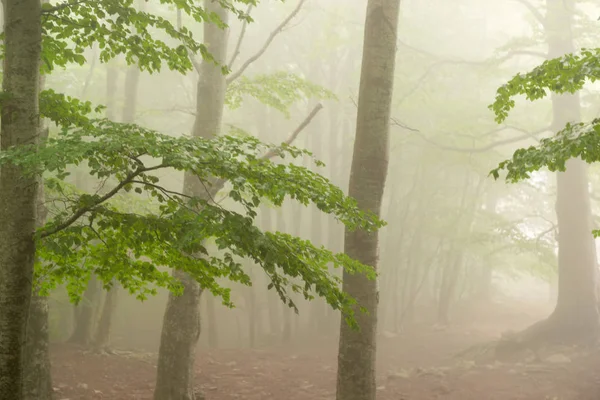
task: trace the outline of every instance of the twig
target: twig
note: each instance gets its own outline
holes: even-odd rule
[[[185,47],[189,58],[193,65],[197,73],[199,74],[201,73],[201,69],[200,65],[195,58],[194,54],[188,49],[190,48]],[[182,14],[181,9],[177,8],[177,28],[180,32],[182,28]]]
[[[323,107],[321,103],[318,103],[309,114],[293,132],[283,144],[288,145],[293,143],[297,137],[312,120],[316,115]],[[264,160],[273,158],[278,155],[278,152],[274,150],[270,150],[260,158]]]
[[[294,10],[289,14],[287,18],[283,20],[269,36],[259,51],[248,59],[240,68],[239,70],[232,74],[227,77],[226,83],[229,84],[241,76],[250,65],[259,58],[265,53],[269,46],[278,34],[282,32],[285,27],[298,13],[302,7],[306,0],[300,0],[298,4]]]
[[[426,142],[440,149],[457,152],[472,153],[479,153],[488,151],[496,147],[517,142],[528,138],[532,138],[538,140],[536,136],[550,129],[547,127],[540,129],[534,132],[528,132],[522,129],[510,126],[507,126],[499,129],[495,129],[491,132],[497,132],[501,130],[511,129],[518,130],[522,132],[526,132],[522,135],[512,138],[497,141],[484,146],[471,148],[465,148],[443,145],[432,140],[419,133],[419,137]],[[487,136],[491,133],[487,132],[481,136]],[[394,122],[394,125],[400,126],[404,128],[405,127]],[[415,132],[420,133],[417,129],[411,129]]]
[[[229,68],[231,68],[237,57],[240,53],[240,51],[241,45],[245,36],[248,23],[248,21],[244,20],[238,40],[236,44],[234,52],[228,64]],[[253,4],[250,4],[247,9],[246,14],[249,15],[253,7]]]
[[[160,164],[155,166],[146,168],[141,168],[134,171],[127,175],[123,180],[107,193],[92,204],[81,208],[74,213],[70,218],[48,230],[44,230],[40,235],[40,239],[54,234],[70,226],[86,213],[92,210],[99,205],[113,197],[117,193],[125,186],[128,184],[138,176],[144,173],[159,169],[166,168],[167,164]]]
[[[546,26],[546,22],[544,17],[539,11],[539,10],[534,7],[529,1],[525,0],[513,0],[520,3],[526,7],[532,14],[541,25],[545,28]]]
[[[95,0],[76,0],[78,1],[66,2],[49,8],[45,8],[42,10],[42,14],[50,14],[57,11],[80,4],[81,4],[94,1]]]
[[[298,136],[304,129],[312,120],[316,115],[323,107],[321,103],[318,103],[309,114],[283,143],[287,145],[291,145],[295,141]],[[223,179],[219,179],[213,184],[211,192],[214,196],[223,188],[227,181],[228,180]],[[276,157],[279,153],[275,150],[270,150],[258,159],[267,160]],[[225,200],[229,196],[227,195],[220,199],[219,203]]]

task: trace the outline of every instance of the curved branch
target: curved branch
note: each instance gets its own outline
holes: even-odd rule
[[[304,4],[306,0],[300,0],[298,4],[294,10],[289,14],[287,18],[283,20],[269,36],[259,51],[248,59],[240,68],[239,70],[232,74],[227,77],[226,82],[228,85],[240,77],[250,65],[263,55],[277,35],[283,31],[283,30],[289,23],[298,13]]]
[[[304,129],[312,120],[316,115],[323,107],[321,103],[318,103],[308,115],[298,126],[283,144],[290,145],[295,141],[298,136]],[[226,183],[226,179],[219,179],[212,185],[210,193],[214,196],[224,187]],[[271,150],[266,153],[259,158],[263,160],[268,160],[278,156],[279,153],[275,150]],[[227,195],[219,200],[219,203],[226,199],[229,196]]]
[[[187,54],[197,73],[200,74],[201,72],[201,68],[200,64],[195,58],[194,54],[186,47]],[[177,11],[177,28],[180,32],[182,28],[182,13],[180,8],[178,8]]]
[[[542,26],[542,27],[546,28],[546,21],[544,17],[537,8],[536,8],[527,0],[513,0],[520,3],[528,9],[535,18]]]
[[[244,20],[241,30],[241,31],[236,44],[235,49],[229,62],[228,63],[228,67],[231,68],[237,57],[240,53],[240,51],[241,45],[245,36],[248,23],[248,21]],[[254,6],[253,4],[250,4],[247,9],[246,14],[249,15],[252,10]]]
[[[40,235],[40,239],[54,234],[69,227],[85,214],[114,196],[124,187],[131,182],[138,176],[144,173],[164,168],[165,168],[169,165],[162,163],[152,167],[147,167],[139,168],[129,174],[111,190],[104,195],[98,198],[96,201],[89,205],[79,209],[69,218],[63,222],[47,230],[43,230]]]
[[[316,115],[323,107],[321,103],[318,103],[313,109],[305,119],[301,123],[292,133],[287,140],[283,142],[286,145],[291,145],[295,140],[299,134],[312,120]],[[278,155],[277,151],[271,150],[265,154],[260,158],[264,160],[270,159]]]
[[[527,132],[523,129],[511,126],[506,126],[485,133],[481,136],[487,136],[497,132],[509,129],[517,130],[525,133],[519,136],[494,142],[484,146],[471,148],[464,148],[445,145],[436,142],[421,134],[419,130],[411,129],[414,132],[418,134],[421,139],[437,148],[444,150],[451,151],[469,153],[477,153],[489,151],[496,147],[517,142],[526,139],[531,138],[538,140],[536,136],[549,130],[549,127],[543,128],[533,132]],[[394,125],[404,128],[407,128],[399,124],[394,121]]]

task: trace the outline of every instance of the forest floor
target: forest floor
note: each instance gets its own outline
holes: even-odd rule
[[[467,358],[457,358],[456,354],[469,347],[497,339],[501,332],[511,328],[520,330],[532,322],[533,317],[521,308],[518,313],[497,307],[494,311],[465,316],[446,329],[426,328],[396,336],[383,334],[379,343],[378,370],[378,400],[596,400],[600,398],[600,349],[582,352],[564,348],[545,355],[541,360],[521,360],[510,362],[471,360]],[[320,344],[302,349],[271,348],[236,350],[198,351],[197,382],[208,400],[323,400],[335,398],[336,343],[332,340],[323,340]],[[52,346],[53,378],[58,400],[98,399],[133,400],[151,399],[156,370],[155,365],[156,355],[120,351],[117,355],[97,355],[63,343]],[[466,322],[476,320],[478,324]]]

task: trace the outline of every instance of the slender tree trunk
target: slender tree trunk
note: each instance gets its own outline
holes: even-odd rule
[[[108,62],[106,69],[106,118],[112,121],[116,120],[116,102],[115,95],[116,95],[119,71],[115,64],[116,63],[115,59]]]
[[[0,277],[0,400],[22,400],[23,362],[23,346],[26,332],[32,288],[35,249],[34,234],[36,226],[37,190],[37,176],[24,176],[20,168],[5,164],[0,172]],[[5,150],[13,146],[37,144],[40,132],[39,91],[41,44],[41,0],[3,0],[4,30],[4,63],[2,89],[7,96],[3,97],[0,127],[0,149]]]
[[[74,307],[74,329],[68,341],[71,343],[84,346],[90,345],[92,341],[92,335],[94,331],[97,304],[99,303],[99,297],[101,294],[100,286],[96,277],[93,274],[82,299],[78,305]]]
[[[278,301],[281,305],[283,318],[282,337],[282,344],[290,344],[292,339],[292,323],[293,311],[285,302]],[[286,223],[284,210],[280,208],[276,210],[276,229],[278,232],[287,233]],[[295,235],[299,237],[300,231],[299,226],[295,226],[296,230]]]
[[[197,398],[194,389],[194,368],[196,348],[200,332],[200,322],[199,307],[201,288],[190,276],[176,269],[172,274],[184,284],[184,293],[178,297],[170,293],[165,311],[159,351],[156,386],[154,396],[154,400],[193,400]],[[226,82],[220,66],[204,61],[200,67],[197,91],[196,117],[192,133],[194,137],[214,138],[220,130],[223,111]],[[207,45],[207,49],[217,61],[224,62],[227,51],[227,30],[220,29],[214,23],[204,23],[204,41]],[[184,174],[184,193],[208,198],[205,188],[193,174]],[[214,12],[227,24],[228,12],[217,3],[206,0],[205,5],[206,12]]]
[[[119,290],[119,286],[117,281],[113,280],[111,289],[106,292],[100,316],[94,337],[94,346],[97,350],[109,352],[111,328],[115,310],[117,305]],[[127,71],[125,78],[124,103],[121,120],[125,123],[134,123],[137,106],[138,89],[140,77],[140,70],[135,66],[130,66]],[[115,71],[110,71],[107,77],[107,89],[115,84],[116,78]],[[107,108],[107,113],[113,113],[113,110]],[[107,97],[111,97],[112,93],[107,93]],[[113,108],[114,106],[114,99],[111,102]]]
[[[389,123],[393,90],[397,34],[400,0],[368,0],[358,105],[357,125],[348,194],[356,199],[360,208],[381,215],[381,205],[388,168],[389,138]],[[337,400],[374,400],[376,396],[375,374],[378,285],[376,280],[368,280],[364,275],[350,275],[344,271],[343,290],[353,296],[368,313],[356,312],[356,318],[361,331],[352,330],[342,319],[340,330],[337,384]],[[378,261],[378,232],[350,231],[346,229],[344,249],[349,256],[376,269]]]

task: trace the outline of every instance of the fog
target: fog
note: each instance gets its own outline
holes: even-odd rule
[[[518,332],[551,314],[557,302],[558,270],[557,173],[542,169],[523,182],[512,184],[488,174],[517,150],[538,144],[540,139],[553,136],[551,98],[530,102],[521,95],[506,122],[498,125],[490,108],[498,88],[519,72],[526,72],[542,62],[547,51],[544,28],[535,15],[545,13],[545,5],[536,1],[410,0],[401,3],[390,133],[389,164],[381,218],[388,223],[379,233],[377,352],[378,399],[585,399],[597,362],[596,349],[581,362],[566,349],[523,353],[518,361],[494,361],[484,347],[511,332]],[[222,126],[223,134],[250,135],[275,145],[287,140],[303,122],[308,122],[291,144],[311,152],[326,165],[318,168],[310,158],[272,160],[277,163],[295,162],[321,174],[347,193],[355,134],[366,2],[351,2],[347,0],[303,1],[281,1],[264,0],[251,9],[252,23],[246,24],[231,16],[227,58],[233,75],[242,70],[243,76],[228,84]],[[248,259],[242,263],[252,279],[252,286],[220,280],[231,291],[232,309],[208,292],[201,294],[201,332],[198,345],[196,384],[208,399],[333,399],[340,317],[321,297],[307,302],[301,294],[292,294],[298,313],[283,303],[275,291],[266,289],[270,278]],[[156,360],[168,293],[165,288],[141,302],[117,285],[108,350],[101,355],[71,347],[76,318],[88,312],[94,334],[108,293],[93,279],[80,305],[73,307],[63,286],[51,293],[49,318],[56,398],[152,399]],[[172,136],[189,135],[195,120],[198,72],[139,72],[139,78],[122,57],[105,64],[98,61],[98,48],[86,51],[87,63],[54,71],[46,80],[47,88],[109,107],[106,114],[119,121],[135,123]],[[281,208],[262,203],[256,222],[262,230],[289,233],[338,253],[344,251],[344,225],[312,205],[306,206],[287,199]],[[599,39],[598,3],[580,1],[572,33],[577,48],[595,46]],[[584,121],[599,117],[598,85],[590,84],[581,93],[581,114]],[[600,222],[600,177],[597,164],[588,169],[593,228]],[[82,190],[97,191],[104,183],[90,178],[84,167],[76,167],[70,180]],[[184,173],[160,172],[162,187],[179,191],[184,182]],[[156,2],[145,2],[146,10],[177,24],[177,12]],[[184,14],[180,22],[202,42],[202,26]],[[217,201],[222,207],[237,210],[241,206],[220,193]],[[313,118],[306,120],[319,102],[323,107]],[[207,247],[211,255],[219,252],[213,240]],[[568,359],[562,363],[542,360],[559,356]]]

